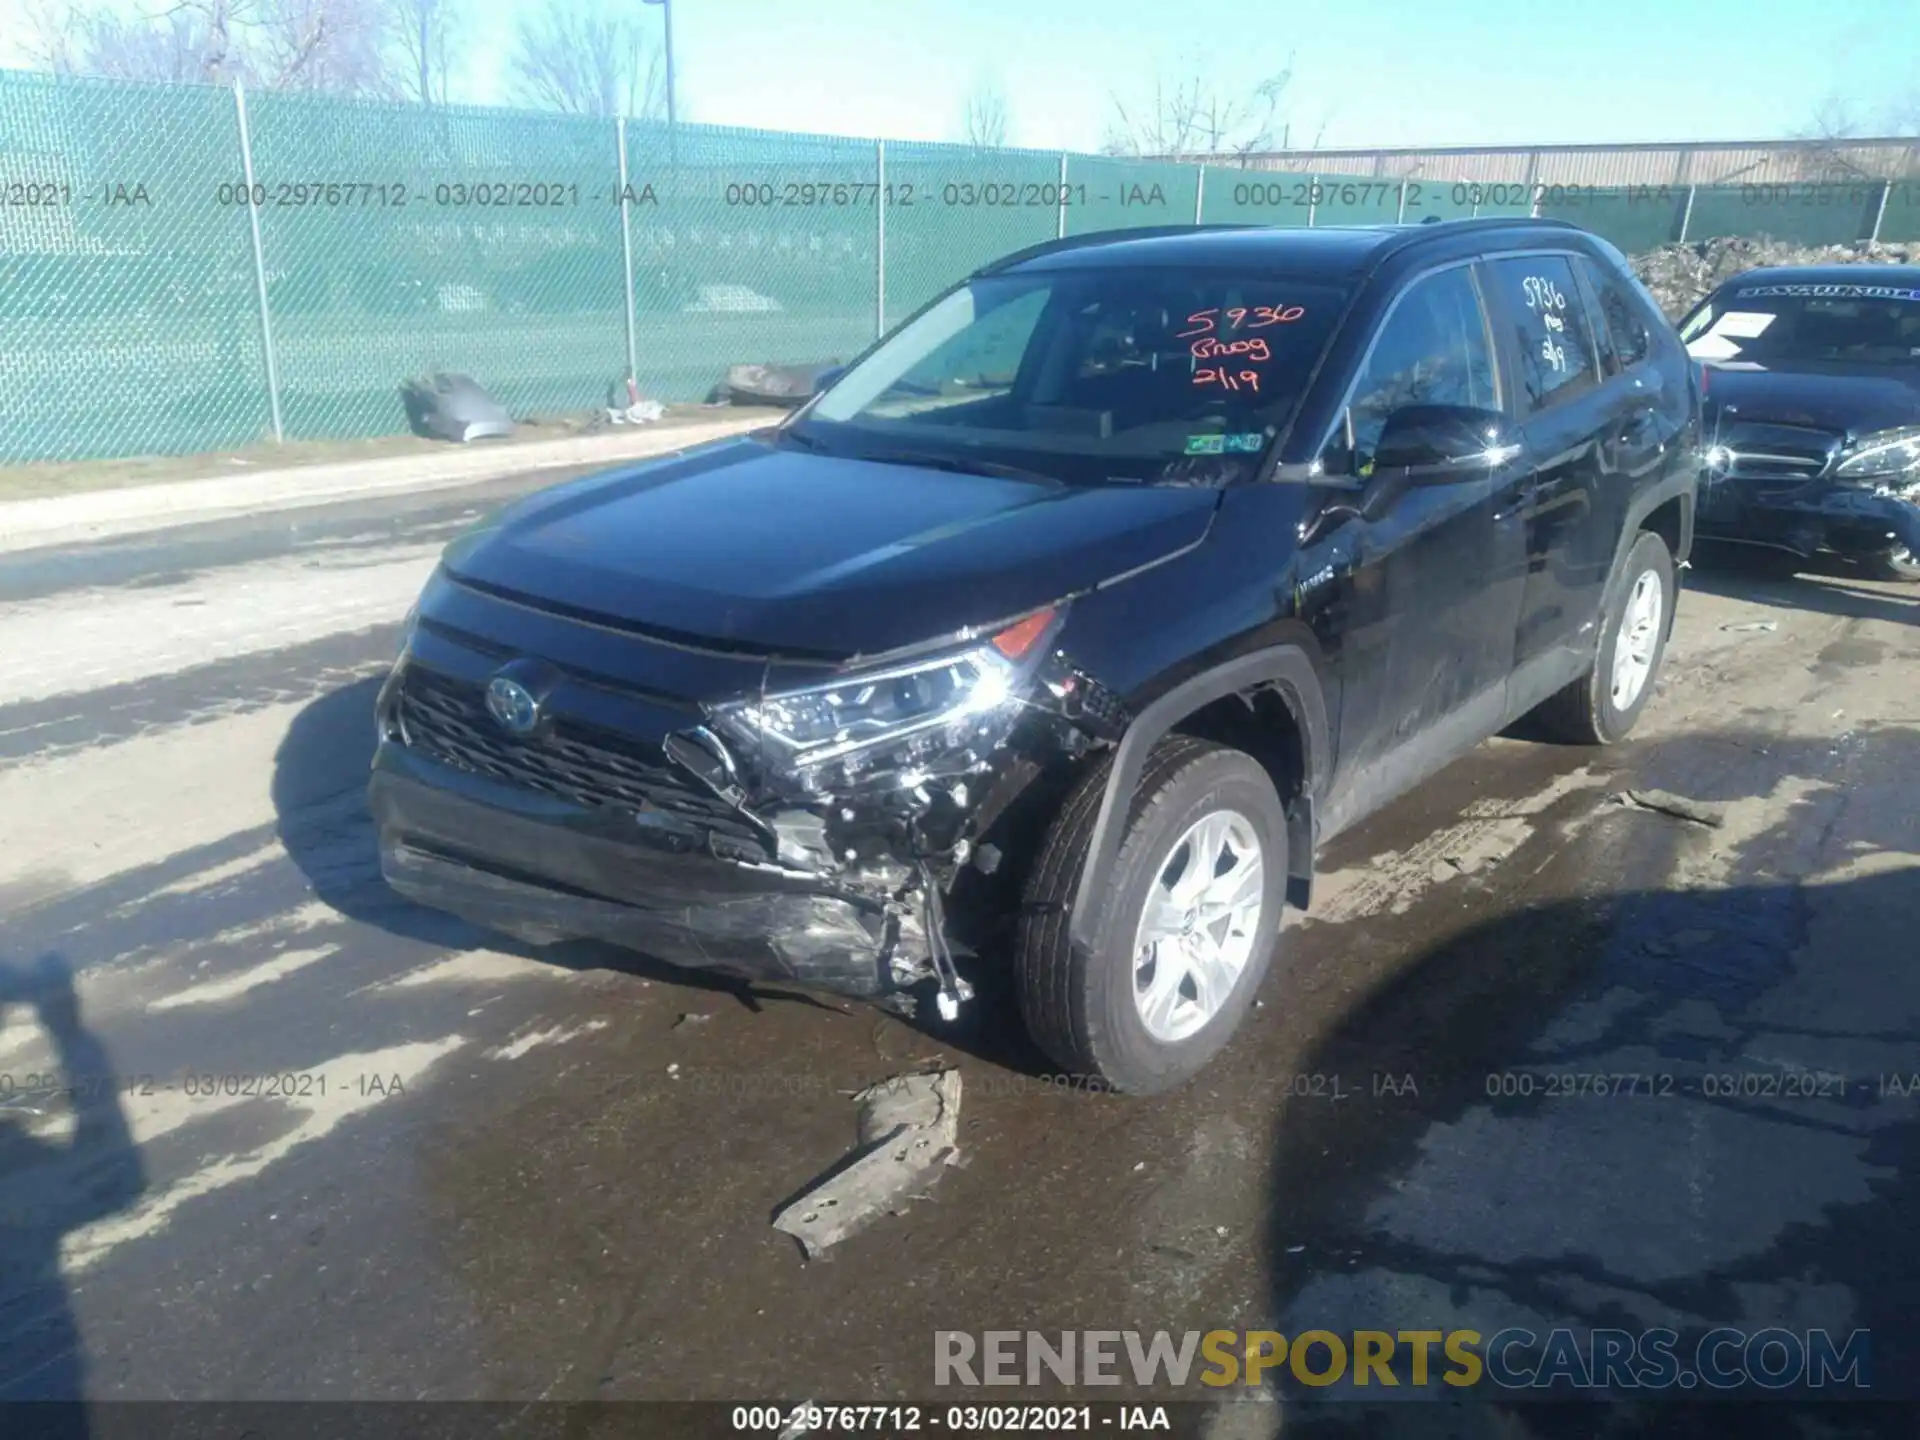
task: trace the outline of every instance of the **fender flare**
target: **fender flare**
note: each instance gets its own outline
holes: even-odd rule
[[[1084,947],[1092,946],[1096,907],[1107,890],[1125,830],[1127,811],[1151,748],[1183,718],[1212,701],[1252,688],[1271,687],[1277,690],[1299,727],[1304,767],[1300,793],[1288,807],[1289,899],[1303,909],[1311,882],[1315,834],[1312,805],[1331,762],[1329,723],[1319,677],[1309,656],[1297,645],[1285,644],[1243,654],[1175,685],[1140,711],[1116,744],[1069,918],[1071,942]]]
[[[1615,572],[1649,516],[1671,500],[1681,500],[1680,548],[1674,557],[1676,564],[1687,559],[1691,554],[1699,480],[1696,472],[1682,472],[1646,489],[1631,500],[1617,544],[1613,567]]]

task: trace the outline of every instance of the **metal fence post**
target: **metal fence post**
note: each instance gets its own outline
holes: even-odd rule
[[[1883,181],[1870,232],[1867,238],[1870,243],[1877,243],[1879,240],[1891,192],[1895,182],[1890,178]]]
[[[1068,153],[1062,152],[1059,159],[1057,189],[1058,207],[1057,205],[1056,239],[1063,239],[1066,234]]]
[[[1406,203],[1407,180],[1404,176],[1399,183],[1398,192],[1398,202],[1396,216],[1396,224],[1404,223]]]
[[[244,179],[246,187],[262,343],[272,427],[276,442],[285,442],[275,349],[270,313],[258,207],[253,201],[255,183],[247,112],[242,81],[235,79],[233,86]]]
[[[1696,193],[1696,186],[1689,184],[1686,191],[1685,199],[1679,221],[1676,243],[1684,243],[1688,236]],[[1690,159],[1691,152],[1687,152]]]
[[[1315,220],[1319,187],[1317,174],[1310,174],[1308,185],[1309,204],[1306,223],[1308,228],[1314,228]]]
[[[623,286],[625,309],[625,332],[628,378],[637,383],[636,315],[630,226],[629,175],[625,116],[616,119],[620,196],[620,212],[623,264]]]
[[[876,139],[876,337],[884,335],[886,328],[886,197],[887,189],[884,139]]]
[[[1203,164],[1198,167],[1196,185],[1196,194],[1193,223],[1197,226],[1203,223],[1204,203],[1204,191],[1207,167]]]

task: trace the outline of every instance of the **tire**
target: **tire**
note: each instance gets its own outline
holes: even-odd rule
[[[1184,736],[1169,736],[1151,750],[1127,812],[1126,826],[1090,951],[1071,944],[1070,916],[1110,766],[1098,765],[1073,790],[1049,829],[1027,878],[1014,954],[1016,986],[1023,1020],[1036,1045],[1065,1070],[1119,1092],[1146,1095],[1168,1091],[1194,1076],[1222,1049],[1247,1013],[1277,948],[1286,889],[1287,837],[1283,804],[1263,766],[1242,751]],[[1244,960],[1213,1006],[1188,1003],[1200,997],[1194,970],[1176,985],[1146,988],[1175,1007],[1156,1036],[1135,997],[1137,981],[1170,980],[1184,969],[1187,942],[1205,947],[1204,926],[1150,948],[1156,958],[1144,976],[1136,973],[1136,944],[1150,893],[1192,861],[1191,830],[1212,816],[1232,817],[1215,823],[1257,844],[1261,876],[1242,880],[1260,893],[1258,915],[1247,924],[1226,926],[1234,954],[1245,943]],[[1220,854],[1230,879],[1254,846],[1236,843]]]
[[[1920,583],[1920,560],[1916,560],[1912,552],[1906,546],[1895,546],[1865,557],[1862,563],[1866,573],[1874,579],[1907,583]]]
[[[1610,745],[1624,738],[1631,730],[1656,687],[1677,599],[1676,571],[1671,554],[1660,535],[1642,531],[1629,550],[1613,583],[1595,642],[1593,663],[1582,677],[1544,702],[1534,713],[1540,725],[1553,739],[1579,745]],[[1657,584],[1660,609],[1652,624],[1645,671],[1636,690],[1629,687],[1623,702],[1615,699],[1615,664],[1631,608],[1637,621],[1643,617],[1638,607],[1642,584]]]

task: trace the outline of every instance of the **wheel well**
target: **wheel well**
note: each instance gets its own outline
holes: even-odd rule
[[[1285,700],[1272,686],[1260,686],[1219,698],[1190,713],[1172,727],[1174,732],[1212,741],[1240,750],[1255,758],[1267,772],[1283,802],[1289,803],[1299,794],[1306,765],[1300,728]]]
[[[1683,499],[1677,496],[1659,505],[1641,521],[1640,529],[1660,536],[1677,562],[1687,558],[1683,547],[1686,541]]]

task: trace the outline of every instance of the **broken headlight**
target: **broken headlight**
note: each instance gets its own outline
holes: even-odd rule
[[[1848,453],[1834,472],[1836,478],[1876,482],[1920,472],[1920,426],[1880,431],[1864,436]]]
[[[760,755],[770,768],[814,795],[897,777],[902,784],[917,785],[933,774],[963,772],[974,767],[1004,739],[1021,704],[1021,696],[1064,613],[1051,606],[1003,628],[967,648],[852,674],[836,680],[712,707],[711,721]]]

